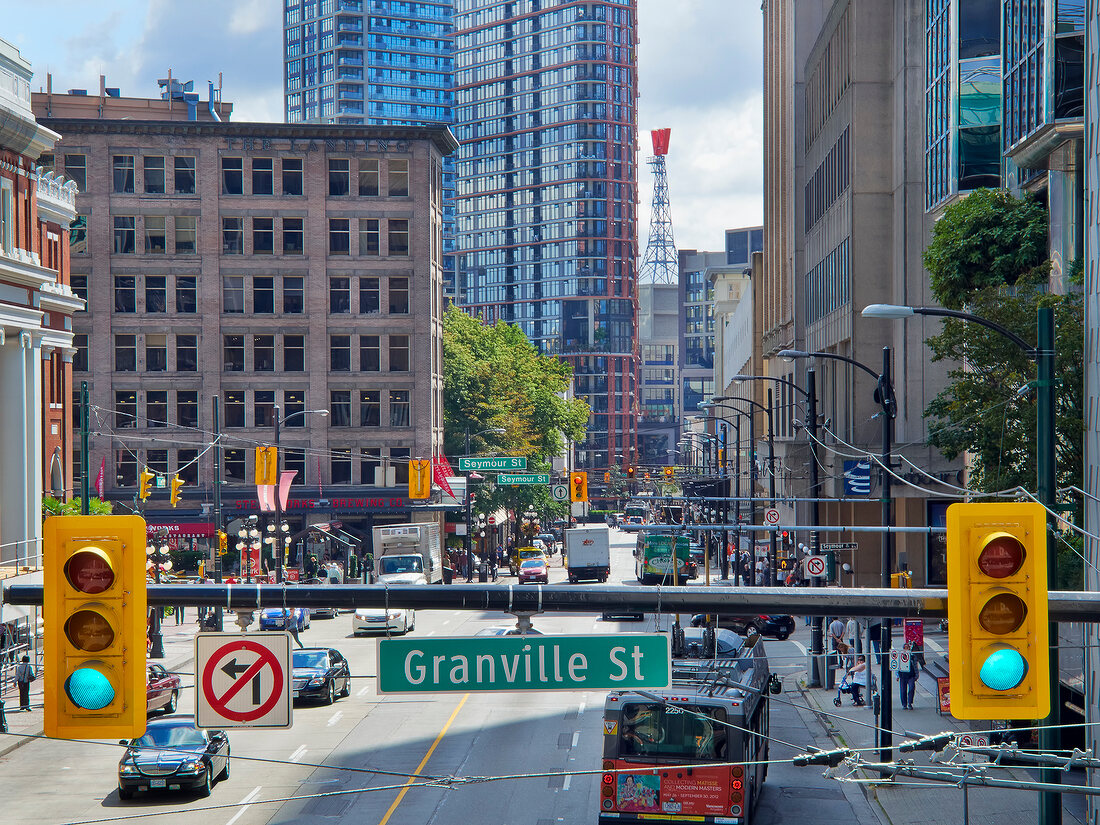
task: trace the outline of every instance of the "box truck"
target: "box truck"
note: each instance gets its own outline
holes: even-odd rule
[[[398,584],[442,583],[444,577],[439,525],[433,522],[379,526],[373,528],[373,534],[376,582]]]
[[[565,531],[565,548],[569,581],[575,583],[583,579],[606,581],[610,572],[610,560],[609,529],[605,525],[571,528]]]

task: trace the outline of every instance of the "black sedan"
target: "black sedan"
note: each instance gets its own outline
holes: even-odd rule
[[[223,731],[196,729],[193,715],[176,715],[149,720],[145,734],[137,739],[119,742],[128,747],[118,766],[118,792],[121,799],[131,799],[136,791],[177,790],[198,790],[201,796],[208,796],[215,781],[228,779],[230,772],[230,747],[227,734]]]
[[[304,648],[293,651],[292,695],[294,699],[312,699],[322,701],[326,704],[333,704],[338,696],[346,697],[350,695],[350,669],[347,661],[337,650],[329,648]]]
[[[743,635],[747,635],[754,630],[760,635],[773,637],[781,641],[787,639],[795,630],[795,620],[791,615],[781,614],[767,614],[736,616],[724,614],[719,614],[717,618],[716,626],[730,629]],[[691,626],[700,627],[705,625],[706,618],[705,614],[695,614],[691,620]]]

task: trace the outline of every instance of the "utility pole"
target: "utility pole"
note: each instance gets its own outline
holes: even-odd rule
[[[213,480],[213,514],[217,545],[215,549],[214,568],[214,579],[216,584],[222,584],[223,568],[223,560],[218,534],[223,530],[222,516],[221,481],[222,449],[220,442],[221,431],[220,426],[220,403],[218,394],[212,397],[212,429],[214,436],[212,453],[214,465]],[[220,604],[214,607],[215,625],[215,630],[221,632],[223,625],[223,609]]]

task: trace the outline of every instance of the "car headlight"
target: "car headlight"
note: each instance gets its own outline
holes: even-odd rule
[[[201,771],[205,770],[205,766],[201,759],[196,760],[188,760],[181,765],[180,771],[187,773],[201,772]]]
[[[402,610],[389,610],[387,613],[387,617],[390,619],[396,619],[402,616]]]
[[[127,763],[119,767],[119,771],[120,775],[129,776],[135,775],[139,773],[137,767],[131,763]]]
[[[308,684],[312,686],[319,686],[324,684],[325,680],[323,677],[314,677],[309,680]]]

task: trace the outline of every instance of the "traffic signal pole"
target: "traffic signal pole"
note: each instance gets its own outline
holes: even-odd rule
[[[887,345],[882,352],[882,369],[879,380],[880,403],[882,408],[881,524],[885,528],[891,527],[893,523],[891,481],[892,442],[895,408],[893,403],[891,349]],[[881,624],[880,649],[880,683],[879,758],[882,762],[892,761],[892,683],[889,663],[892,637],[892,618],[884,617]],[[894,554],[892,531],[884,528],[881,543],[881,585],[885,588],[890,588]]]
[[[810,474],[811,524],[815,526],[809,533],[810,555],[818,555],[820,547],[820,535],[816,527],[820,523],[819,488],[819,472],[817,448],[818,418],[816,402],[816,371],[810,367],[806,370],[807,414],[807,431],[810,437]],[[825,683],[820,672],[824,651],[823,617],[817,616],[812,619],[811,640],[811,664],[809,674],[809,687],[820,687]],[[822,576],[811,576],[812,587],[822,587]]]

